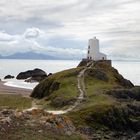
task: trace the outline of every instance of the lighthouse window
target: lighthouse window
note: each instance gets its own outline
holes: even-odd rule
[[[90,46],[88,46],[88,49],[90,49]]]
[[[88,49],[88,53],[89,55],[89,51]]]

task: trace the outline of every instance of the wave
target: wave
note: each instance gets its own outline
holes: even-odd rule
[[[39,83],[37,82],[33,83],[29,83],[22,81],[24,80],[19,80],[13,81],[15,80],[12,81],[11,79],[10,81],[6,81],[4,84],[4,85],[12,87],[22,88],[27,89],[34,89],[34,87]]]

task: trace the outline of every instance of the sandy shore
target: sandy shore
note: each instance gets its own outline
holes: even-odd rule
[[[28,89],[13,87],[12,87],[4,85],[4,82],[2,81],[0,81],[0,94],[8,94],[13,95],[11,94],[16,95],[29,96],[31,94],[32,90]]]

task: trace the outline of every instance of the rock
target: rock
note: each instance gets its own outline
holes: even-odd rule
[[[83,127],[79,127],[78,130],[80,133],[87,135],[92,135],[93,134],[93,130],[92,127],[88,126],[81,126]]]
[[[31,77],[33,79],[31,80],[38,81],[39,81],[47,77],[47,76],[46,72],[40,69],[33,69],[35,70],[30,70],[23,72],[19,73],[16,78],[16,79],[20,80],[18,79],[26,79]]]
[[[15,77],[11,75],[8,75],[3,78],[5,79],[13,79]]]
[[[25,82],[33,83],[38,81],[36,80],[32,77],[30,77],[26,79]]]
[[[13,115],[14,110],[8,109],[3,109],[0,113],[0,115],[7,117],[9,117],[12,113]]]
[[[53,99],[52,98],[51,104],[52,106],[57,107],[62,107],[68,105],[73,105],[76,100],[76,98],[66,99],[62,97],[58,96],[60,97],[57,97]]]
[[[130,119],[131,123],[132,129],[136,131],[136,132],[140,130],[140,120],[138,119]]]
[[[12,121],[10,117],[4,117],[6,118],[1,118],[0,123],[5,124],[11,124],[11,120]]]
[[[85,120],[88,122],[90,122],[94,121],[107,127],[113,130],[118,130],[120,131],[127,130],[131,129],[131,125],[130,121],[128,117],[129,115],[127,111],[124,111],[128,108],[120,108],[114,107],[109,109],[103,113],[99,114],[101,113],[90,113],[85,116]]]
[[[140,87],[134,87],[130,89],[125,89],[123,88],[119,89],[115,89],[107,91],[106,92],[105,94],[113,95],[115,97],[119,99],[134,99],[138,101],[140,101]]]
[[[45,110],[41,109],[33,109],[29,111],[30,110],[17,110],[5,109],[1,109],[0,112],[0,134],[3,133],[12,131],[16,133],[16,129],[19,128],[23,129],[21,128],[29,127],[29,128],[34,130],[34,128],[36,128],[36,132],[43,133],[43,131],[45,131],[47,132],[48,130],[54,133],[55,134],[63,134],[70,135],[75,132],[75,128],[73,124],[69,118],[61,115],[54,115],[46,112]]]
[[[56,81],[51,80],[49,81],[48,82],[48,83],[41,87],[37,85],[33,91],[30,96],[36,98],[40,98],[38,99],[45,97],[45,96],[50,94],[50,93],[59,89],[60,83]]]
[[[99,69],[87,69],[86,73],[87,75],[95,78],[99,80],[106,81],[108,81],[108,75],[107,77],[106,73]]]
[[[140,140],[140,131],[136,134],[135,139],[136,140]]]
[[[83,59],[78,65],[77,67],[80,67],[87,66],[88,63],[92,61],[91,60],[85,59]]]
[[[19,110],[15,110],[14,115],[16,118],[21,118],[23,116],[23,112]]]
[[[52,74],[53,73],[49,73],[48,76],[51,76]]]
[[[129,80],[125,79],[121,74],[120,75],[116,69],[114,69],[114,77],[116,78],[116,82],[120,85],[126,88],[130,88],[134,87],[133,83]]]

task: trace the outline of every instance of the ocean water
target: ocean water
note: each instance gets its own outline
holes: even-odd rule
[[[25,80],[16,80],[16,78],[12,79],[8,79],[4,80],[4,77],[9,74],[15,76],[15,77],[21,72],[27,71],[28,70],[32,70],[36,68],[38,68],[44,70],[47,74],[50,73],[55,73],[59,71],[61,71],[67,69],[76,67],[79,63],[81,61],[75,60],[77,61],[69,60],[24,60],[6,59],[0,59],[0,79],[7,82],[4,84],[8,86],[18,87],[23,88],[32,89],[39,83],[28,83],[23,81]]]
[[[25,80],[15,80],[17,79],[6,80],[2,79],[5,78],[3,77],[9,74],[15,76],[15,77],[21,72],[28,71],[26,70],[31,70],[37,68],[39,68],[45,71],[47,72],[45,73],[56,73],[56,72],[75,67],[79,64],[80,60],[4,60],[0,59],[0,79],[1,79],[7,82],[5,83],[7,86],[11,86],[25,88],[32,89],[39,83],[27,83],[23,81]],[[124,61],[112,61],[112,66],[116,68],[124,77],[130,80],[136,85],[140,85],[140,62]]]
[[[140,87],[140,61],[113,61],[112,64],[112,66],[116,68],[119,72],[119,73],[123,75],[123,77],[131,81],[134,85],[139,85]]]

